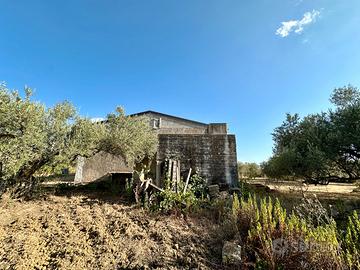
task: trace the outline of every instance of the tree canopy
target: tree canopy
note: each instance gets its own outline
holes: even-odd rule
[[[239,178],[248,178],[253,179],[253,178],[262,176],[262,171],[260,166],[256,163],[252,162],[253,163],[245,162],[238,162],[238,170]]]
[[[326,112],[308,115],[301,119],[298,114],[287,114],[285,120],[282,125],[276,128],[273,133],[274,146],[273,155],[264,165],[264,172],[267,176],[275,178],[301,178],[307,180],[318,182],[328,182],[329,180],[350,181],[360,178],[360,93],[358,88],[349,85],[342,88],[335,89],[330,97],[330,101],[334,104],[334,108],[330,109]]]
[[[74,106],[68,102],[63,102],[49,108],[42,104],[32,100],[32,92],[30,88],[25,88],[25,96],[23,97],[16,91],[11,91],[2,83],[0,89],[0,194],[7,188],[16,186],[30,188],[35,184],[34,176],[45,168],[54,168],[68,166],[75,162],[77,156],[83,156],[88,157],[100,151],[104,151],[121,156],[130,164],[141,160],[146,156],[151,156],[155,153],[157,142],[157,137],[144,118],[126,116],[123,109],[119,108],[113,113],[108,115],[104,122],[94,123],[89,119],[79,116]]]

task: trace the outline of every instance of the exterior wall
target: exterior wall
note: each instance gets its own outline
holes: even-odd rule
[[[208,125],[192,121],[179,119],[166,116],[160,114],[152,113],[148,113],[144,116],[149,119],[149,125],[155,128],[159,134],[203,134],[207,133],[207,126]]]
[[[163,161],[168,158],[180,160],[181,173],[182,177],[186,176],[190,168],[191,168],[207,179],[209,184],[225,184],[233,187],[237,181],[237,167],[236,146],[235,135],[214,135],[206,134],[202,135],[167,134],[159,134],[159,143],[157,157],[158,162]]]
[[[77,168],[74,183],[86,183],[93,182],[100,179],[109,174],[114,173],[131,173],[133,172],[132,168],[128,167],[125,163],[123,158],[109,154],[110,153],[101,152],[91,157],[86,159],[81,156],[78,160]]]
[[[153,169],[156,183],[160,185],[162,171],[161,167],[166,159],[180,160],[180,173],[182,178],[186,177],[190,168],[204,177],[208,180],[208,184],[222,184],[230,186],[234,186],[237,182],[237,167],[236,144],[235,135],[227,135],[227,124],[221,123],[206,124],[150,111],[138,114],[148,118],[149,125],[157,131],[159,138],[159,142],[156,161]],[[87,183],[102,179],[107,175],[116,173],[125,174],[133,172],[132,166],[127,166],[122,158],[106,153],[102,152],[88,159],[82,158],[78,159],[78,166],[75,178],[75,183]]]
[[[148,118],[150,127],[152,127],[157,130],[158,134],[227,134],[227,123],[216,123],[206,124],[184,119],[177,118],[154,113],[150,112],[144,115],[144,116]]]
[[[205,129],[187,128],[161,128],[157,130],[158,134],[206,134],[207,131],[205,127]]]
[[[227,124],[225,123],[210,123],[209,125],[208,123],[207,132],[209,134],[227,134]]]

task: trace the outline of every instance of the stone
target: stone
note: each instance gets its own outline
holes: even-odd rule
[[[219,185],[210,185],[208,186],[210,198],[213,199],[218,197],[219,195]]]
[[[221,191],[223,192],[220,192],[218,197],[220,198],[218,199],[224,200],[226,201],[231,199],[231,195],[226,191]]]
[[[239,265],[241,264],[241,245],[236,241],[226,241],[223,246],[222,253],[222,261],[224,264]]]

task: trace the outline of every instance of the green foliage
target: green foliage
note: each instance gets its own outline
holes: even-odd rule
[[[346,231],[342,246],[343,246],[343,252],[346,262],[350,269],[360,269],[360,220],[357,212],[355,210],[352,215],[348,217],[348,222]]]
[[[208,194],[208,188],[207,184],[206,179],[197,174],[195,174],[191,176],[188,186],[188,189],[193,193],[196,198],[205,199]]]
[[[181,181],[178,184],[177,189],[177,193],[171,186],[170,181],[165,181],[165,187],[163,191],[158,194],[157,200],[155,200],[156,205],[152,205],[152,209],[161,211],[166,212],[176,211],[184,212],[188,212],[192,209],[197,207],[204,202],[208,201],[208,191],[205,179],[196,174],[194,174],[190,179],[186,192],[184,192],[185,182]]]
[[[331,102],[338,107],[345,107],[349,106],[354,105],[360,101],[360,94],[358,88],[351,86],[353,85],[349,85],[342,88],[336,88],[333,92],[330,98]]]
[[[232,213],[235,218],[236,218],[240,210],[240,204],[238,196],[235,194],[233,198],[232,207]]]
[[[258,269],[301,269],[305,268],[310,269],[340,269],[342,265],[342,259],[339,249],[339,244],[336,224],[333,220],[330,223],[317,226],[308,222],[294,213],[287,215],[285,210],[281,205],[277,198],[274,203],[270,198],[265,198],[258,201],[254,195],[247,200],[242,199],[237,214],[238,231],[242,236],[247,261],[255,257],[257,262]],[[236,200],[234,200],[233,214],[238,208]]]
[[[260,199],[251,194],[247,199],[241,198],[240,203],[235,196],[233,200],[232,207],[228,213],[222,215],[228,219],[222,222],[226,231],[222,238],[226,240],[232,240],[241,236],[244,264],[255,265],[255,269],[360,269],[360,219],[358,214],[355,210],[348,218],[348,222],[344,230],[338,228],[336,223],[328,214],[316,197],[312,199],[306,198],[288,215],[278,199],[264,198]]]
[[[129,199],[134,197],[133,184],[133,178],[128,178],[126,179],[125,188],[125,193],[126,195]]]
[[[239,177],[240,179],[244,178],[248,178],[253,179],[253,178],[262,176],[262,170],[260,166],[256,163],[252,163],[244,162],[246,163],[240,162],[238,162],[238,171]]]
[[[195,197],[193,192],[190,191],[185,193],[180,192],[178,193],[172,191],[172,190],[167,189],[160,193],[161,202],[160,200],[159,210],[166,212],[168,212],[172,210],[184,210],[186,211],[190,209],[190,207],[195,206],[197,202],[197,198]]]
[[[352,86],[348,86],[343,88],[335,89],[331,97],[331,101],[336,105],[336,108],[322,113],[308,115],[302,119],[297,114],[293,115],[287,114],[286,119],[281,126],[274,130],[273,137],[275,143],[274,154],[263,166],[264,173],[269,177],[287,179],[300,178],[312,181],[325,183],[330,180],[336,180],[351,181],[360,177],[360,93],[358,89]]]
[[[90,119],[79,117],[74,106],[67,102],[60,103],[48,109],[42,104],[31,100],[31,89],[25,88],[26,97],[21,97],[18,92],[9,90],[2,84],[0,89],[0,195],[8,188],[12,188],[14,196],[23,196],[31,193],[37,182],[35,176],[45,172],[56,171],[61,167],[72,166],[78,155],[88,157],[100,151],[105,151],[122,156],[131,164],[147,156],[152,156],[156,149],[157,136],[150,128],[145,119],[125,116],[123,109],[118,109],[116,113],[109,115],[104,123],[92,123]]]
[[[99,148],[104,151],[118,155],[120,155],[124,157],[128,163],[138,162],[143,160],[146,157],[152,157],[156,151],[157,141],[157,136],[150,126],[145,118],[136,116],[132,117],[126,116],[122,107],[118,107],[115,113],[107,115],[105,127],[106,127],[106,131],[100,141]]]

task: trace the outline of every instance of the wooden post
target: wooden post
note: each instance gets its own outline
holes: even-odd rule
[[[161,186],[161,161],[157,160],[156,163],[156,175],[155,179],[156,185]]]
[[[184,192],[183,192],[185,195],[187,188],[188,184],[190,179],[192,168],[190,168],[189,171],[186,181],[185,187],[184,188]]]

